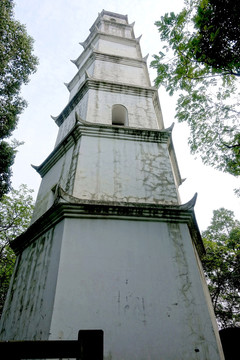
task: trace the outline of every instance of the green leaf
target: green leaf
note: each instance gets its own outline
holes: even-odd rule
[[[159,57],[155,56],[151,66],[157,70],[156,86],[164,86],[167,92],[171,95],[178,92],[178,98],[176,110],[176,119],[188,122],[191,132],[189,142],[192,153],[200,155],[204,163],[222,171],[227,172],[235,176],[240,176],[240,142],[239,138],[240,130],[239,122],[240,108],[239,100],[240,95],[237,84],[240,73],[240,29],[239,24],[240,8],[235,1],[231,0],[227,2],[216,2],[212,0],[186,0],[184,9],[178,14],[171,13],[163,15],[160,21],[156,22],[162,43]]]
[[[235,219],[232,211],[222,208],[214,211],[212,220],[210,226],[202,234],[203,240],[206,250],[206,254],[202,260],[203,267],[207,280],[211,297],[213,302],[216,317],[220,327],[235,326],[240,326],[240,301],[240,242],[240,222]]]
[[[31,195],[33,191],[28,189],[26,185],[21,185],[19,189],[17,190],[12,189],[8,195],[4,195],[0,203],[0,316],[1,314],[9,284],[15,261],[15,255],[9,245],[13,239],[14,239],[24,231],[29,225],[34,205],[33,199]]]

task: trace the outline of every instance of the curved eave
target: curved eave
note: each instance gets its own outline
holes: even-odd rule
[[[125,83],[106,81],[94,78],[87,78],[82,84],[80,88],[73,98],[69,102],[63,110],[58,116],[55,120],[56,124],[60,127],[63,122],[67,117],[75,108],[76,106],[86,93],[90,89],[94,89],[104,91],[109,91],[117,93],[122,93],[140,96],[153,97],[157,93],[157,89],[153,87],[147,87],[127,84]]]
[[[140,141],[151,142],[168,143],[172,133],[168,129],[164,130],[155,130],[121,126],[100,124],[101,123],[91,123],[81,120],[76,113],[76,122],[74,126],[71,130],[66,136],[50,154],[43,163],[39,166],[33,166],[36,171],[43,177],[52,167],[76,142],[81,136],[101,137],[116,138],[127,140]]]
[[[84,48],[83,52],[81,53],[77,59],[73,60],[74,64],[79,68],[80,68],[81,63],[84,58],[89,50],[89,47],[93,46],[94,41],[98,38],[107,38],[111,41],[116,42],[127,44],[133,44],[137,46],[138,48],[139,54],[141,54],[140,46],[139,42],[141,37],[137,38],[129,38],[116,35],[109,34],[96,30],[95,32],[90,34],[88,38],[83,42],[81,44]]]
[[[145,67],[145,71],[147,71],[147,76],[148,86],[151,87],[150,79],[148,74],[146,61],[147,57],[141,59],[137,59],[129,57],[114,55],[98,51],[99,50],[92,49],[89,53],[85,60],[83,62],[81,67],[76,74],[68,84],[65,84],[67,87],[69,91],[71,91],[77,83],[85,71],[93,62],[94,61],[99,60],[104,61],[121,64],[124,65],[132,65],[136,67],[140,67],[144,66]]]
[[[206,253],[204,247],[192,207],[188,208],[181,205],[169,206],[171,205],[160,205],[136,203],[105,202],[77,199],[67,195],[67,194],[60,189],[56,193],[56,199],[54,205],[22,234],[11,242],[11,246],[17,255],[20,253],[40,236],[65,218],[85,218],[129,220],[142,221],[154,221],[187,224],[194,244],[201,259],[201,257]]]

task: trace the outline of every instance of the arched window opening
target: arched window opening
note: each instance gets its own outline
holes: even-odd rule
[[[127,110],[123,105],[115,104],[117,105],[113,105],[112,110],[112,125],[124,126],[128,125],[128,117]]]

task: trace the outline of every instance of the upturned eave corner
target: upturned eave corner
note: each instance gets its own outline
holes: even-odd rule
[[[141,141],[161,143],[168,143],[171,136],[171,134],[169,131],[163,130],[144,128],[138,128],[126,126],[121,126],[108,124],[98,123],[91,123],[81,118],[75,110],[75,124],[69,132],[63,139],[54,149],[41,165],[32,167],[43,177],[49,170],[69,148],[75,144],[81,136],[91,136],[96,135],[102,137],[137,140]]]
[[[197,191],[194,195],[188,202],[181,205],[180,206],[182,210],[189,210],[193,211],[196,204],[197,199],[198,195]]]
[[[187,202],[183,204],[180,205],[180,209],[183,211],[187,211],[191,212],[192,216],[191,215],[191,220],[188,225],[189,227],[190,232],[192,236],[193,241],[195,244],[197,251],[201,260],[206,253],[206,252],[201,235],[197,222],[194,209],[197,201],[198,193],[196,192],[192,198]]]
[[[31,165],[31,166],[34,170],[38,172],[39,168],[40,167],[32,164]]]

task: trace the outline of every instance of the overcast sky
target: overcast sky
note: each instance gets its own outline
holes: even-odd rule
[[[128,15],[129,23],[135,22],[134,32],[136,37],[143,35],[140,42],[143,56],[149,53],[148,66],[152,58],[160,49],[160,42],[158,33],[154,22],[167,12],[173,11],[178,12],[183,7],[183,0],[121,0],[117,1],[109,0],[100,1],[74,0],[15,0],[15,17],[26,25],[28,33],[35,39],[34,48],[40,63],[36,74],[32,75],[30,83],[22,89],[22,94],[28,103],[28,107],[20,117],[19,125],[14,134],[15,139],[26,142],[19,149],[13,168],[13,174],[12,183],[15,188],[24,183],[35,190],[36,197],[41,178],[29,164],[40,165],[53,149],[57,134],[58,128],[49,115],[57,116],[67,104],[69,93],[64,84],[69,82],[78,70],[69,60],[76,59],[83,50],[79,43],[85,40],[89,33],[89,29],[102,9]],[[213,210],[222,207],[235,211],[236,218],[240,219],[240,200],[233,194],[233,189],[239,186],[239,180],[231,176],[202,165],[201,160],[191,156],[187,143],[188,129],[185,124],[177,124],[174,118],[175,98],[171,97],[160,88],[159,95],[164,118],[165,128],[175,122],[173,136],[174,144],[182,178],[187,180],[179,187],[182,203],[189,201],[197,191],[198,199],[195,208],[196,215],[200,229],[203,230],[209,225]],[[153,83],[155,76],[155,71],[150,69],[150,76]]]

